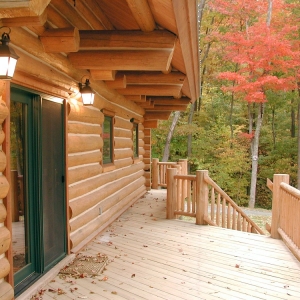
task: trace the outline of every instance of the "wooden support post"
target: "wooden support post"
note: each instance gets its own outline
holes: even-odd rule
[[[207,215],[208,209],[208,186],[206,182],[205,181],[205,176],[208,176],[208,171],[206,170],[197,170],[196,173],[196,224],[199,225],[206,225],[206,223],[204,220]]]
[[[159,169],[158,165],[159,159],[155,158],[153,158],[152,161],[152,188],[154,189],[158,189],[158,181],[159,173]]]
[[[177,173],[177,168],[168,168],[167,171],[167,194],[166,213],[166,218],[169,219],[173,219],[175,218],[174,211],[175,211],[177,196],[176,198],[177,192],[176,182],[174,177]]]
[[[180,159],[179,162],[181,165],[181,174],[184,175],[188,175],[188,171],[187,169],[188,163],[187,159]],[[188,194],[187,191],[187,180],[184,180],[182,190],[183,198],[186,199]]]
[[[273,181],[273,189],[272,210],[272,216],[271,233],[271,237],[276,239],[280,239],[280,236],[278,232],[278,228],[280,227],[280,218],[281,212],[280,208],[281,204],[280,191],[280,183],[283,182],[289,184],[289,175],[287,174],[274,174]]]

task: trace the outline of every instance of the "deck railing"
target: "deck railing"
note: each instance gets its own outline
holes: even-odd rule
[[[297,189],[289,185],[289,175],[285,174],[275,174],[273,178],[273,183],[268,179],[267,185],[273,193],[272,208],[272,213],[271,236],[272,237],[277,239],[282,238],[285,243],[300,262],[300,191]]]
[[[182,159],[177,162],[159,162],[159,159],[153,157],[152,162],[152,187],[153,189],[157,189],[159,187],[167,187],[167,180],[166,176],[168,167],[169,168],[177,168],[179,173],[183,174],[187,174],[187,161],[186,159]]]
[[[176,168],[169,168],[167,171],[167,216],[168,219],[176,218],[178,216],[188,216],[196,218],[196,224],[203,225],[209,224],[210,225],[236,230],[261,234],[265,234],[263,232],[243,211],[208,175],[208,171],[204,170],[196,171],[196,175],[188,175],[178,174]]]

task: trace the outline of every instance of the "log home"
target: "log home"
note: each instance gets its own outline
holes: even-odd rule
[[[9,46],[19,57],[12,80],[0,79],[0,121],[2,125],[0,140],[2,147],[0,154],[1,179],[0,190],[0,246],[0,299],[12,299],[23,292],[69,254],[78,252],[87,242],[111,223],[150,188],[151,128],[156,128],[158,120],[168,119],[172,111],[182,111],[199,96],[199,74],[197,8],[197,0],[19,0],[0,1],[0,19],[1,33],[9,34],[10,40]],[[93,105],[83,106],[81,94],[85,88],[91,88],[95,94]]]

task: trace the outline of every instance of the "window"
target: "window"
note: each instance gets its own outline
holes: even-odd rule
[[[104,119],[103,128],[103,132],[102,136],[103,140],[103,164],[113,163],[113,117],[109,116],[105,116]]]
[[[133,123],[133,154],[134,158],[138,158],[139,156],[139,146],[138,139],[139,141],[138,132],[138,125],[137,123]]]

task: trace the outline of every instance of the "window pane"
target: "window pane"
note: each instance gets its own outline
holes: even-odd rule
[[[138,157],[139,156],[138,151],[138,124],[134,123],[133,124],[133,149],[134,157]]]
[[[111,163],[112,161],[112,117],[106,116],[105,117],[103,125],[103,163]]]

